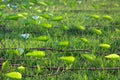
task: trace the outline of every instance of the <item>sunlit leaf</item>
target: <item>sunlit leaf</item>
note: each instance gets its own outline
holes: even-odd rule
[[[8,16],[7,15],[6,20],[18,20],[20,18],[17,14],[13,14]]]
[[[45,52],[43,51],[35,51],[31,52],[29,52],[25,55],[27,56],[32,57],[42,58],[40,57],[45,57]]]
[[[16,68],[19,70],[17,71],[24,72],[25,71],[25,67],[21,66],[20,66]]]
[[[52,27],[52,25],[48,23],[40,23],[40,26],[43,27],[48,28],[48,29]]]
[[[11,55],[20,56],[20,54],[18,50],[7,50],[7,54],[13,56]]]
[[[83,26],[77,26],[77,30],[78,29],[82,31],[84,31],[86,28]]]
[[[80,38],[81,41],[85,43],[89,43],[89,40],[85,38]]]
[[[75,57],[71,56],[63,56],[59,58],[61,59],[60,60],[64,61],[66,63],[73,63],[75,61]]]
[[[49,40],[49,37],[47,36],[40,36],[36,39],[40,41],[45,41],[45,42]]]
[[[112,5],[115,7],[119,7],[119,4],[116,3]]]
[[[10,69],[9,64],[9,63],[10,62],[6,61],[2,63],[2,71],[6,71]]]
[[[92,54],[81,54],[81,56],[85,59],[89,60],[90,61],[94,61],[96,58],[96,56]]]
[[[110,47],[110,45],[108,44],[100,44],[99,46],[104,49],[109,49]]]
[[[6,73],[5,75],[10,78],[15,79],[20,79],[18,80],[22,79],[22,74],[18,72],[9,72],[11,73]]]
[[[108,54],[110,55],[106,55],[105,58],[116,60],[120,60],[120,56],[117,54]]]
[[[0,5],[0,9],[2,9],[6,7],[6,5]]]
[[[95,33],[99,35],[103,34],[102,33],[102,31],[94,28],[93,31]]]
[[[44,18],[49,19],[51,16],[48,14],[43,14],[39,15],[42,16]]]
[[[58,46],[63,47],[68,46],[69,42],[67,41],[62,41],[58,43]]]
[[[101,16],[95,14],[90,16],[92,16],[92,18],[97,19],[101,18],[99,17]]]
[[[55,16],[54,18],[53,16],[51,20],[54,21],[60,21],[64,18],[61,16]]]
[[[36,2],[39,4],[43,6],[49,6],[44,2],[38,1],[40,2]]]
[[[112,20],[112,17],[108,15],[104,15],[103,18],[104,19],[108,20]]]

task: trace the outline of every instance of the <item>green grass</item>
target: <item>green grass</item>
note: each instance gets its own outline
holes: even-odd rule
[[[112,1],[112,0],[103,1],[99,0],[98,1],[92,0],[81,0],[83,3],[79,3],[74,0],[50,0],[52,1],[46,0],[44,4],[37,3],[38,0],[20,0],[16,1],[12,0],[12,1],[7,0],[0,3],[5,5],[9,3],[18,6],[15,10],[15,7],[11,8],[7,7],[0,9],[0,12],[2,12],[2,16],[0,18],[1,22],[0,31],[0,49],[7,48],[20,48],[24,51],[20,56],[16,54],[16,51],[6,50],[0,50],[0,60],[8,60],[10,65],[19,64],[15,66],[12,66],[6,71],[0,69],[0,80],[12,80],[4,75],[7,73],[15,71],[19,72],[23,75],[22,80],[120,80],[120,70],[76,70],[73,69],[89,68],[116,68],[114,67],[120,68],[120,59],[116,60],[110,59],[105,58],[106,55],[112,54],[116,54],[120,55],[119,51],[120,49],[120,22],[120,12],[118,11],[120,7],[120,2],[117,0]],[[24,55],[35,50],[28,48],[34,48],[51,49],[49,50],[45,50],[45,57],[37,58],[33,56],[29,57]],[[23,16],[17,20],[8,20],[8,16],[12,14],[20,14]],[[68,58],[68,63],[67,61],[59,59],[64,56],[72,56],[75,58],[75,62],[69,63],[70,60]],[[105,49],[99,46],[101,44],[109,44],[111,48]],[[20,66],[24,66],[25,70],[23,73],[16,68]],[[20,35],[25,34],[28,33],[30,38],[26,39]],[[56,16],[61,18],[56,21],[51,20]],[[31,17],[33,17],[39,16],[38,20]],[[99,18],[92,17],[98,14]],[[105,18],[106,15],[110,16],[112,18]],[[4,63],[4,61],[0,61],[0,64]],[[81,26],[85,28],[81,30]],[[63,68],[67,70],[59,70]],[[39,0],[43,2],[45,0]],[[28,8],[32,6],[32,9]],[[78,50],[84,50],[82,51],[76,51]],[[68,70],[72,68],[73,70]],[[62,16],[62,21],[61,19]]]

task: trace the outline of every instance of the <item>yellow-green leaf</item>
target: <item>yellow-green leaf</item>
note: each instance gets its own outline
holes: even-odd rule
[[[9,63],[10,62],[6,61],[2,63],[2,71],[6,71],[9,70],[10,66],[9,68]]]
[[[60,21],[64,18],[61,16],[56,16],[52,18],[52,21]]]
[[[22,74],[18,72],[9,72],[11,73],[6,73],[5,75],[10,78],[15,79],[20,79],[18,80],[22,79]]]
[[[82,54],[81,56],[85,59],[89,60],[90,61],[94,61],[96,58],[96,56],[92,54]]]
[[[37,39],[37,40],[46,42],[47,40],[48,42],[49,38],[48,36],[39,36]]]
[[[71,56],[62,56],[64,57],[60,57],[60,61],[61,60],[67,63],[73,63],[75,61],[75,57]]]
[[[68,46],[69,42],[67,41],[62,41],[58,43],[58,47],[59,46],[63,47]]]
[[[40,58],[38,57],[42,58],[40,57],[45,57],[45,52],[43,51],[32,51],[34,52],[29,52],[25,55],[31,57],[35,57]]]
[[[117,54],[108,54],[110,55],[106,55],[105,58],[118,60],[119,58],[120,60],[120,56]]]
[[[109,49],[110,47],[110,45],[108,44],[100,44],[99,46],[104,49]]]

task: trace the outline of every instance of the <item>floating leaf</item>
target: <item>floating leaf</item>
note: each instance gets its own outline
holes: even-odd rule
[[[59,46],[63,47],[68,46],[69,42],[67,41],[62,41],[58,43],[58,47]]]
[[[116,54],[108,54],[110,55],[106,55],[105,58],[116,60],[120,60],[120,56]]]
[[[40,41],[45,41],[45,42],[49,40],[49,37],[47,36],[40,36],[36,39]]]
[[[95,14],[91,16],[93,17],[91,18],[98,19],[100,18],[100,16]]]
[[[104,19],[108,20],[112,20],[112,17],[108,15],[104,15],[103,18]]]
[[[73,63],[75,61],[75,57],[71,56],[62,56],[64,57],[60,57],[60,60],[64,61],[66,63]]]
[[[6,73],[5,75],[10,78],[15,79],[22,79],[22,74],[18,72],[9,72],[11,73]]]
[[[39,57],[37,58],[41,57],[45,57],[45,52],[43,51],[32,51],[34,52],[29,52],[25,55],[31,57]]]
[[[20,65],[17,69],[21,72],[24,72],[25,71],[25,67],[21,66]]]
[[[109,49],[110,47],[110,45],[108,44],[100,44],[99,46],[104,49]]]
[[[43,27],[48,28],[48,29],[52,27],[52,25],[47,23],[41,23],[40,26]]]
[[[96,56],[92,54],[81,54],[82,57],[90,61],[94,61],[96,58]]]
[[[64,18],[61,16],[57,16],[55,17],[54,17],[50,20],[55,21],[60,21]]]
[[[85,43],[89,43],[89,40],[85,38],[80,38],[81,41]]]
[[[2,63],[2,71],[6,71],[9,70],[10,66],[9,68],[9,63],[10,62],[6,61]]]

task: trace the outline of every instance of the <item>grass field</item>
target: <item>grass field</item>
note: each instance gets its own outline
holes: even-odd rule
[[[0,80],[58,80],[120,80],[120,0],[49,0],[0,0],[0,75]]]

